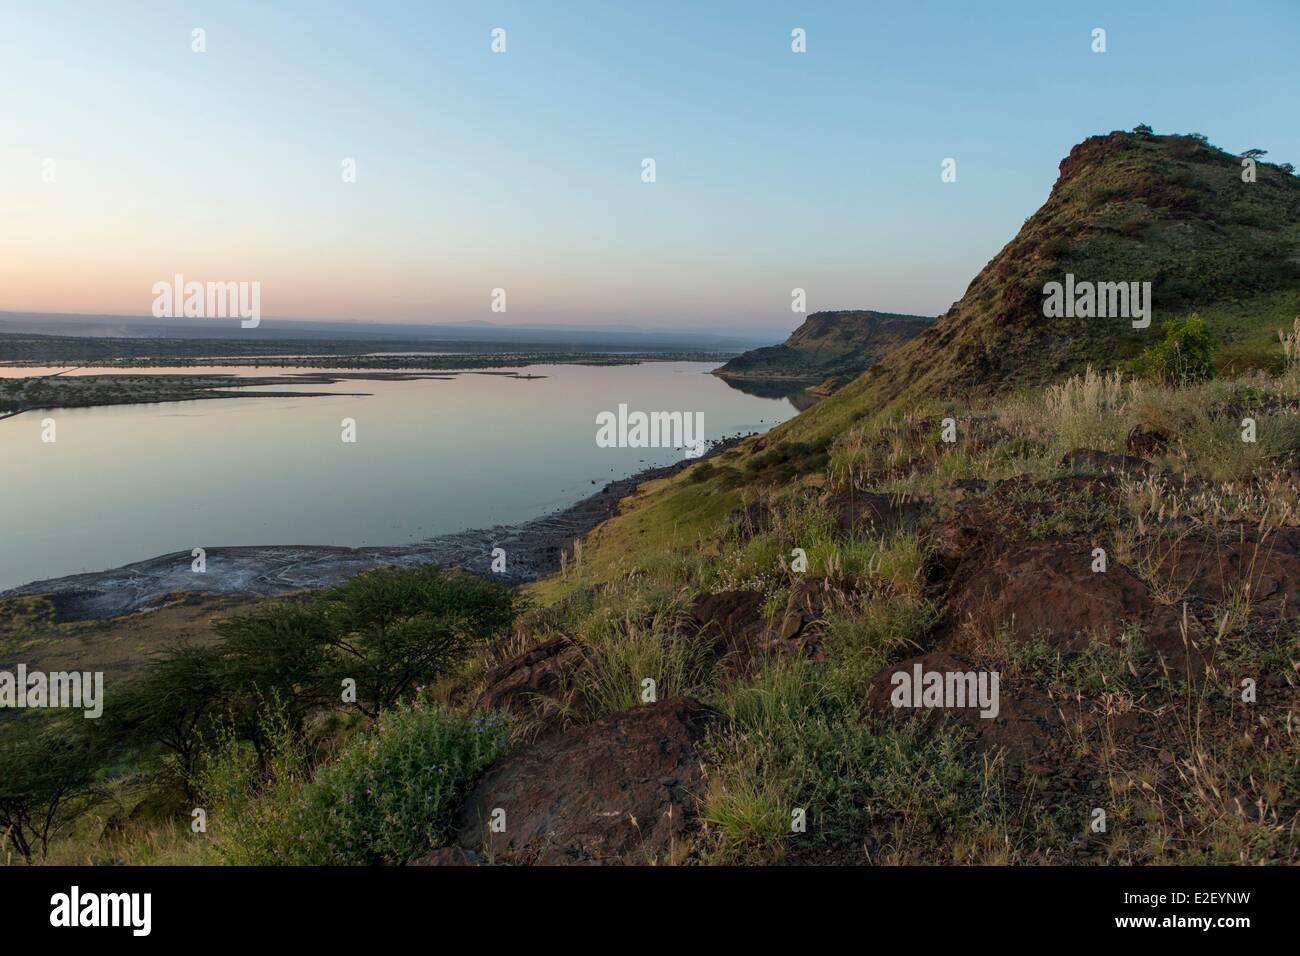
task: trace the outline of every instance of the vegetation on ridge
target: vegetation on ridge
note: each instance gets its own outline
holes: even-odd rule
[[[562,574],[527,589],[532,608],[493,586],[448,571],[382,571],[323,596],[241,616],[217,628],[221,641],[160,661],[176,679],[129,684],[145,703],[117,765],[88,767],[72,749],[66,769],[15,787],[0,767],[0,814],[26,799],[19,852],[56,861],[407,862],[425,851],[471,852],[478,835],[468,792],[521,755],[585,745],[589,776],[553,781],[530,769],[511,784],[510,835],[525,832],[527,786],[590,788],[601,767],[622,757],[628,725],[608,722],[692,697],[708,718],[698,738],[654,736],[654,755],[677,754],[665,772],[617,782],[623,798],[640,782],[655,814],[687,817],[683,830],[652,817],[585,820],[571,843],[591,855],[611,833],[639,835],[639,862],[1066,863],[1295,863],[1300,861],[1300,361],[1295,255],[1300,187],[1288,170],[1261,163],[1258,183],[1241,183],[1238,162],[1195,136],[1158,137],[1143,129],[1086,140],[1065,161],[1053,196],[944,317],[849,386],[782,427],[638,491],[568,557]],[[1157,321],[1142,331],[1123,321],[1046,319],[1041,285],[1063,274],[1154,283]],[[891,702],[891,676],[916,667],[1000,675],[1000,713],[987,721],[957,707],[917,712]],[[205,673],[233,693],[199,713],[192,698],[165,694]],[[32,723],[1,727],[19,755],[54,728]],[[189,832],[187,786],[211,811],[211,834]],[[116,799],[132,809],[106,833],[92,818]],[[548,843],[562,841],[546,789],[541,828]],[[171,744],[189,726],[203,729],[192,755]],[[356,676],[357,706],[345,705],[336,691],[343,677]]]
[[[714,371],[714,375],[731,380],[791,380],[817,386],[827,392],[856,377],[891,351],[919,334],[934,319],[927,317],[860,310],[816,312],[808,316],[784,343],[747,352],[733,358]]]

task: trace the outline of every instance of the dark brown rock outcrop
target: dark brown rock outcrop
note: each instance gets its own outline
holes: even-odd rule
[[[706,708],[694,699],[678,698],[607,715],[588,725],[572,728],[513,751],[488,770],[469,796],[461,812],[458,834],[452,845],[467,855],[441,852],[427,861],[478,859],[496,862],[559,864],[642,864],[677,861],[688,851],[693,825],[695,799],[703,786],[703,772],[697,748],[710,716]],[[504,832],[492,832],[493,812],[504,811]]]
[[[498,710],[546,724],[555,721],[561,715],[556,701],[584,661],[581,648],[568,637],[560,636],[506,661],[487,673],[483,690],[478,697],[476,706],[485,710]]]

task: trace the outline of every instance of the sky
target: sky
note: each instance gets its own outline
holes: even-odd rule
[[[791,289],[806,289],[807,310],[854,308],[940,314],[1048,196],[1060,161],[1085,136],[1147,123],[1158,133],[1198,131],[1226,150],[1268,149],[1268,161],[1300,163],[1300,2],[914,2],[437,2],[85,2],[0,0],[0,310],[148,314],[159,280],[260,282],[263,315],[393,321],[594,324],[668,330],[791,330],[803,317],[791,312]],[[806,53],[791,51],[793,29],[806,30]],[[942,182],[941,163],[956,159],[956,182]],[[491,312],[496,288],[506,290],[506,313]],[[491,51],[493,29],[505,30],[505,53]],[[1092,52],[1096,27],[1106,30],[1106,52]],[[643,182],[643,159],[655,160],[655,182]],[[193,52],[195,28],[205,30],[206,52]],[[355,161],[355,182],[343,181],[347,159]]]

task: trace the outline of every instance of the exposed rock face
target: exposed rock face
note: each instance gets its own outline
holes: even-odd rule
[[[976,277],[957,302],[925,329],[795,420],[800,424],[779,434],[791,441],[821,435],[856,412],[869,413],[891,405],[901,410],[913,399],[986,395],[1047,384],[1091,366],[1108,367],[1145,349],[1158,337],[1161,319],[1208,309],[1218,303],[1241,302],[1279,290],[1300,291],[1300,261],[1293,226],[1300,218],[1300,179],[1271,164],[1260,166],[1259,188],[1242,190],[1240,158],[1188,136],[1143,136],[1118,131],[1085,139],[1060,163],[1060,175],[1047,200]],[[1135,328],[1125,316],[1080,321],[1044,315],[1044,286],[1070,275],[1093,282],[1120,281],[1137,274],[1151,279],[1154,320],[1147,328]],[[1245,216],[1239,203],[1252,207]]]
[[[561,636],[523,653],[494,668],[486,675],[484,689],[478,697],[477,706],[485,710],[499,710],[543,724],[550,724],[560,716],[555,700],[585,660],[580,647],[569,638]]]
[[[589,725],[572,728],[511,752],[489,770],[467,799],[460,816],[459,831],[451,847],[433,852],[423,863],[498,862],[557,864],[590,863],[644,864],[679,860],[689,848],[693,826],[695,798],[703,786],[703,770],[697,749],[710,715],[704,706],[693,699],[679,698],[604,716]],[[504,832],[491,832],[493,812],[504,810]]]
[[[1003,554],[991,555],[954,584],[948,612],[953,625],[990,635],[1000,630],[1017,643],[1040,639],[1061,650],[1076,651],[1095,641],[1115,644],[1129,627],[1140,628],[1144,643],[1164,655],[1181,670],[1187,662],[1178,613],[1171,607],[1156,603],[1146,585],[1128,569],[1111,560],[1105,572],[1094,572],[1089,542],[1052,540],[1009,544]]]
[[[1029,683],[999,678],[997,716],[983,717],[979,708],[974,706],[925,708],[895,707],[890,699],[895,689],[894,675],[898,673],[912,675],[918,663],[924,672],[976,672],[985,669],[974,659],[946,650],[939,649],[883,668],[868,683],[867,708],[879,716],[895,714],[903,718],[916,718],[931,714],[949,717],[970,732],[972,745],[982,751],[992,751],[1004,748],[1013,756],[1019,759],[1039,757],[1052,748],[1055,739],[1061,735],[1062,723],[1057,706],[1038,688]]]

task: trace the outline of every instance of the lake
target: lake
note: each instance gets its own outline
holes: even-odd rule
[[[508,370],[544,378],[522,379],[499,374],[449,373],[449,379],[400,381],[343,381],[329,385],[286,383],[283,389],[330,392],[318,397],[251,397],[27,412],[0,422],[0,461],[4,462],[5,494],[0,516],[0,590],[51,577],[106,569],[176,551],[234,545],[401,545],[468,528],[513,524],[570,505],[615,479],[682,459],[680,449],[598,447],[596,415],[625,403],[631,410],[702,413],[706,440],[765,430],[796,414],[790,401],[744,394],[709,373],[713,364],[679,362],[616,366],[538,366]],[[264,376],[290,370],[188,368],[176,371]],[[41,420],[55,418],[57,442],[41,442]],[[342,419],[355,419],[355,443],[343,442]],[[44,370],[6,368],[3,376],[43,374]],[[139,370],[86,369],[85,375]]]

